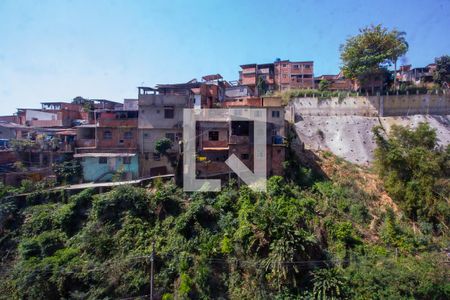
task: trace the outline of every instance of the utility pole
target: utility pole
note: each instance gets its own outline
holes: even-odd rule
[[[155,252],[154,247],[155,243],[153,240],[152,245],[152,252],[150,257],[151,267],[150,273],[151,271],[150,278],[150,300],[153,300],[153,293],[154,269],[154,256]]]

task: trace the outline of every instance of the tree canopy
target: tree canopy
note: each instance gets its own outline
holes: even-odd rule
[[[345,77],[359,81],[363,86],[370,85],[373,92],[376,79],[382,80],[386,73],[386,69],[393,64],[396,65],[398,58],[405,54],[409,48],[405,38],[405,33],[395,29],[389,30],[381,25],[371,26],[361,29],[359,34],[348,39],[341,47],[341,51],[342,69]]]
[[[436,132],[426,123],[420,123],[417,128],[413,129],[397,126],[393,126],[388,136],[380,126],[373,129],[378,147],[375,152],[376,165],[381,176],[384,180],[386,189],[390,195],[405,211],[414,221],[429,221],[447,226],[450,213],[448,206],[448,196],[450,192],[450,183],[449,179],[450,171],[450,145],[445,148],[438,146]]]
[[[450,82],[450,56],[448,55],[443,55],[443,56],[436,58],[435,61],[436,65],[436,69],[433,74],[433,80],[441,86],[445,86],[447,89]]]

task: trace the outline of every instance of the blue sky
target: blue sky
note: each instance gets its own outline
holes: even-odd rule
[[[315,61],[315,74],[337,73],[339,69],[339,46],[348,37],[357,33],[359,28],[371,24],[381,23],[390,28],[395,27],[406,32],[410,49],[403,61],[419,66],[428,64],[437,56],[450,53],[450,1],[391,1],[380,0],[374,1],[267,1],[263,0],[253,1],[161,1],[113,0],[107,1],[45,0],[35,1],[13,0],[0,0],[0,115],[13,113],[17,107],[38,107],[41,101],[69,101],[76,96],[109,99],[119,101],[137,96],[137,86],[144,84],[151,86],[157,83],[183,82],[212,73],[221,73],[228,81],[237,79],[240,64],[272,62],[276,58]]]

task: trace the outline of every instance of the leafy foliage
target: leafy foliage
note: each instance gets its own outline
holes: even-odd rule
[[[443,55],[443,56],[436,58],[435,61],[436,65],[436,69],[433,74],[433,80],[441,86],[446,86],[448,89],[448,85],[450,82],[450,55]]]
[[[348,39],[345,44],[341,46],[341,58],[343,65],[342,69],[345,77],[351,79],[358,80],[365,86],[370,85],[373,91],[375,82],[377,78],[382,79],[386,79],[386,68],[393,63],[396,64],[398,58],[406,53],[408,49],[408,45],[404,37],[405,33],[395,29],[390,31],[380,25],[372,26],[361,29],[359,34]]]
[[[1,215],[15,217],[5,223],[5,237],[0,238],[0,250],[15,257],[8,263],[1,262],[0,293],[11,298],[54,299],[114,299],[148,294],[150,265],[149,257],[154,241],[156,251],[155,262],[155,292],[157,297],[165,299],[339,299],[396,298],[407,297],[445,299],[450,293],[439,254],[424,254],[436,247],[433,232],[426,223],[421,224],[422,235],[413,235],[403,220],[391,210],[379,216],[379,239],[366,239],[372,216],[367,207],[373,206],[374,197],[347,181],[333,181],[311,177],[300,185],[296,183],[297,177],[287,178],[275,176],[268,179],[267,192],[254,192],[245,186],[238,187],[234,181],[229,182],[220,193],[185,193],[172,182],[155,184],[149,189],[127,186],[119,186],[106,193],[96,194],[90,189],[69,197],[56,193],[35,196],[24,207],[14,206],[14,202],[4,201],[0,206]],[[302,174],[309,174],[311,170],[303,166]],[[400,249],[396,257],[394,248]]]
[[[449,185],[450,163],[450,145],[445,149],[438,146],[435,130],[425,123],[421,123],[415,129],[393,126],[388,137],[379,126],[373,129],[378,147],[375,153],[377,167],[380,175],[385,181],[385,186],[393,200],[400,204],[409,217],[415,221],[422,220],[431,222],[435,224],[449,224],[449,219],[450,212],[448,206]]]
[[[159,153],[163,155],[165,155],[166,154],[168,150],[172,148],[173,144],[171,140],[167,138],[163,138],[155,142],[155,150]]]

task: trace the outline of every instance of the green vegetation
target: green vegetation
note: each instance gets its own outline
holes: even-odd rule
[[[448,84],[450,83],[450,55],[444,55],[435,59],[436,66],[436,70],[433,74],[433,81],[440,85],[438,86],[449,88]]]
[[[341,46],[341,58],[343,65],[342,70],[346,78],[360,81],[362,85],[370,87],[373,94],[375,83],[378,79],[384,82],[388,79],[388,74],[387,67],[393,64],[396,68],[398,58],[405,54],[408,49],[408,45],[405,39],[405,33],[394,29],[390,31],[380,25],[372,26],[361,29],[359,34],[348,39],[345,44]]]
[[[325,79],[322,79],[319,83],[319,88],[318,86],[319,91],[323,92],[324,91],[328,90],[331,84],[331,82]]]
[[[440,227],[449,228],[450,207],[448,202],[450,193],[450,145],[445,148],[438,146],[435,130],[425,123],[421,123],[416,129],[410,129],[403,127],[393,126],[388,137],[380,127],[373,128],[378,147],[375,153],[377,167],[380,175],[384,180],[386,189],[395,202],[399,204],[407,215],[415,222],[430,222],[438,230],[444,230]]]
[[[170,150],[172,148],[173,144],[171,140],[167,138],[163,138],[155,142],[155,148],[156,152],[162,155],[165,155],[169,149]]]
[[[325,100],[333,98],[338,98],[340,102],[347,96],[357,96],[358,94],[357,92],[345,91],[329,91],[325,90],[323,91],[315,89],[290,89],[277,94],[281,96],[284,104],[287,104],[290,100],[294,98],[315,97]]]
[[[82,174],[82,169],[81,165],[78,160],[64,160],[63,162],[54,164],[52,167],[57,179],[58,183],[65,183],[63,184],[75,183],[81,178]]]
[[[262,77],[258,77],[257,81],[256,86],[258,93],[258,95],[265,95],[267,93],[268,89],[267,83],[266,82]]]
[[[287,177],[274,176],[269,179],[266,193],[257,193],[232,181],[218,193],[185,193],[173,183],[158,181],[148,188],[120,186],[101,195],[89,189],[68,197],[65,193],[41,188],[22,198],[7,197],[18,192],[0,185],[0,254],[0,296],[10,299],[113,299],[148,295],[151,245],[155,242],[155,292],[159,299],[446,299],[450,296],[449,274],[441,248],[448,243],[448,209],[434,193],[448,178],[448,173],[439,173],[449,161],[445,151],[432,146],[435,141],[431,133],[422,126],[415,131],[397,129],[393,136],[385,137],[380,133],[378,142],[396,153],[400,148],[403,155],[421,158],[420,163],[407,165],[389,152],[381,165],[386,166],[382,177],[390,178],[404,167],[410,179],[404,182],[403,197],[396,198],[397,190],[391,191],[388,178],[386,186],[395,203],[386,200],[374,174],[335,157],[330,153],[323,153],[319,159],[327,176],[305,166],[290,149],[285,164]],[[407,192],[409,184],[414,191],[424,189],[414,198]],[[415,174],[423,174],[426,180],[420,181]],[[425,205],[417,210],[416,199]]]

